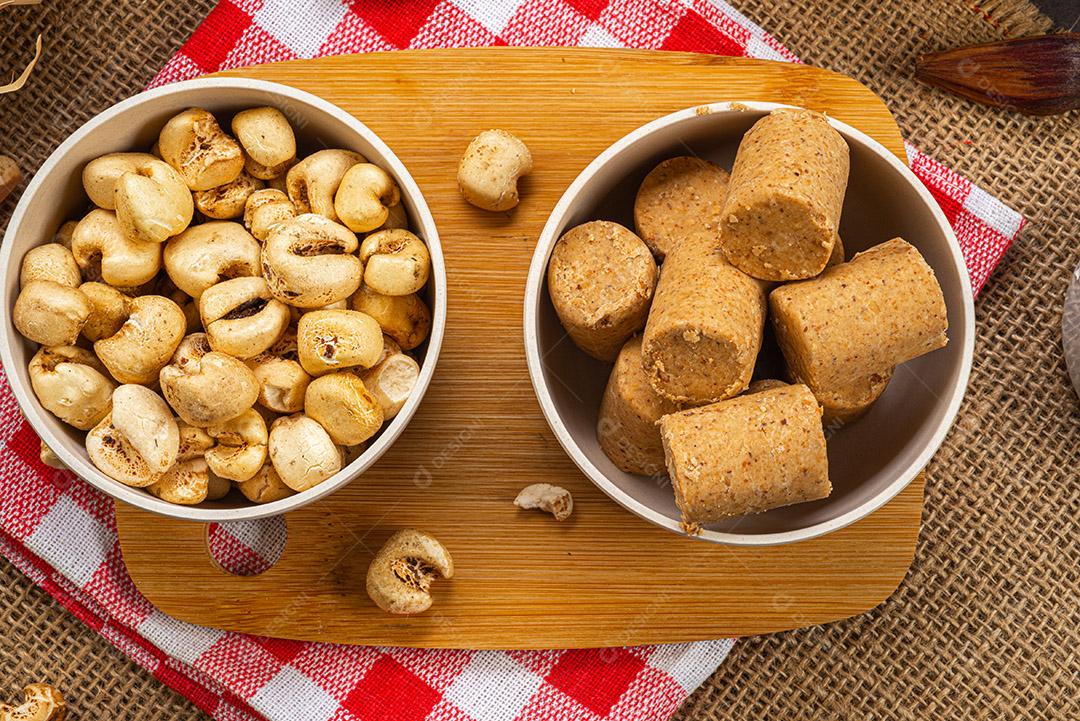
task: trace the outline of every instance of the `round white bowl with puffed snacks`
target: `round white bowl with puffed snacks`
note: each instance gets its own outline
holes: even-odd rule
[[[173,84],[134,96],[117,104],[88,121],[55,150],[35,174],[12,215],[0,251],[0,280],[6,297],[0,310],[3,328],[0,356],[9,382],[26,417],[40,437],[70,469],[96,487],[119,500],[162,515],[200,522],[222,522],[279,515],[300,508],[340,489],[368,469],[401,435],[418,407],[433,376],[444,333],[446,317],[446,271],[436,225],[421,191],[401,161],[372,130],[344,110],[307,92],[276,83],[238,78],[207,78]],[[81,182],[82,169],[89,161],[112,152],[147,150],[170,118],[190,107],[204,108],[221,117],[264,105],[279,108],[296,127],[301,156],[327,146],[354,150],[387,172],[397,184],[414,232],[426,242],[431,261],[430,277],[422,294],[431,308],[432,322],[429,338],[416,350],[421,369],[414,390],[397,415],[369,442],[366,450],[331,477],[313,488],[278,501],[256,506],[235,493],[220,501],[208,501],[196,506],[175,505],[107,477],[90,462],[84,444],[84,433],[63,423],[42,407],[31,388],[28,365],[37,345],[21,337],[12,324],[12,309],[19,290],[20,264],[25,253],[33,247],[51,241],[63,221],[82,216],[90,206]]]
[[[930,193],[901,160],[875,140],[851,126],[830,118],[831,125],[846,139],[850,149],[851,169],[839,232],[849,256],[900,235],[915,246],[938,276],[948,311],[948,346],[898,366],[887,390],[864,417],[842,428],[825,427],[833,494],[824,500],[794,505],[705,525],[696,538],[731,545],[759,546],[789,543],[817,537],[854,523],[883,506],[915,479],[942,443],[955,418],[965,392],[972,363],[974,332],[973,294],[962,253],[948,221]],[[524,334],[529,373],[542,409],[556,437],[581,471],[616,502],[642,518],[679,534],[685,534],[667,476],[647,477],[623,472],[604,454],[597,439],[598,412],[611,366],[588,356],[567,339],[548,294],[546,275],[553,247],[566,230],[589,220],[612,220],[632,229],[635,195],[646,174],[664,159],[692,154],[730,169],[741,138],[757,120],[783,105],[759,102],[723,102],[678,111],[640,127],[611,145],[578,175],[555,206],[539,238],[528,276],[524,306]]]

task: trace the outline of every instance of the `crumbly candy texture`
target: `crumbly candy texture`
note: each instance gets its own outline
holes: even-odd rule
[[[821,272],[830,258],[839,224],[849,172],[849,151],[847,143],[819,112],[783,109],[775,111],[757,122],[746,134],[739,146],[722,212],[719,242],[731,263],[756,278],[775,281],[803,279],[815,276]]]
[[[806,385],[797,384],[753,393],[717,403],[664,416],[659,423],[666,463],[683,523],[687,526],[718,521],[730,516],[758,513],[778,507],[825,498],[831,493],[820,406]]]
[[[770,308],[778,341],[793,376],[824,397],[834,394],[857,398],[861,393],[847,389],[853,385],[866,384],[873,375],[886,376],[895,366],[947,345],[948,318],[942,290],[933,272],[915,247],[898,237],[856,255],[852,261],[833,267],[816,279],[780,286],[770,293]]]
[[[892,376],[892,370],[889,369],[845,384],[839,388],[818,390],[814,393],[823,407],[823,423],[827,425],[841,425],[853,422],[866,413],[884,392]]]
[[[731,265],[713,243],[711,236],[701,234],[685,237],[669,255],[664,264],[643,337],[643,361],[650,384],[657,393],[671,401],[695,404],[724,400],[744,390],[750,381],[762,340],[766,305],[763,285]]]
[[[664,472],[664,456],[658,424],[661,416],[678,411],[677,405],[658,395],[649,383],[643,367],[640,336],[635,336],[624,345],[611,372],[601,403],[597,428],[597,437],[602,450],[619,469],[629,473],[652,476]]]
[[[729,176],[725,170],[711,161],[689,156],[681,156],[662,161],[644,179],[638,191],[634,206],[634,220],[637,233],[659,259],[663,259],[679,240],[689,235],[702,233],[715,234],[720,225],[721,213]]]
[[[593,357],[608,362],[614,361],[624,341],[644,327],[657,280],[657,266],[647,245],[627,228],[610,221],[593,221],[572,228],[561,237],[553,250],[548,269],[548,287],[553,304],[562,324],[578,347]]]

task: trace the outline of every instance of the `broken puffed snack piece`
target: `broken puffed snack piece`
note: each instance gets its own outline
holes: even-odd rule
[[[379,294],[394,296],[410,295],[421,290],[428,281],[431,263],[429,251],[423,241],[408,230],[392,229],[375,232],[366,237],[359,249],[359,257],[364,266],[364,284]]]
[[[258,241],[265,241],[273,227],[278,224],[295,218],[297,214],[295,206],[286,194],[282,191],[271,188],[266,188],[254,192],[247,198],[243,214],[243,223],[248,230]]]
[[[342,225],[317,214],[307,213],[273,226],[269,231],[262,250],[262,271],[273,296],[286,304],[301,308],[318,308],[346,299],[356,291],[362,280],[364,267],[361,260],[355,254],[359,244],[355,234]]]
[[[6,704],[0,704],[0,721],[62,721],[66,718],[67,706],[62,694],[53,686],[42,683],[32,683],[23,688],[23,701],[17,707]]]
[[[143,386],[131,384],[118,387],[113,394],[113,412],[108,413],[86,436],[86,448],[91,462],[107,476],[132,487],[146,487],[154,483],[173,465],[179,454],[180,435],[178,426],[167,404],[154,392]]]
[[[349,306],[354,310],[362,312],[375,319],[384,334],[394,340],[402,350],[412,350],[424,342],[430,333],[432,324],[432,314],[426,303],[416,294],[401,296],[392,296],[378,293],[363,284],[352,297]]]
[[[294,132],[285,115],[276,108],[265,106],[245,110],[235,114],[231,124],[232,130],[249,159],[247,164],[248,172],[256,177],[265,180],[281,175],[296,158],[296,140]]]
[[[491,211],[505,211],[514,208],[519,202],[518,179],[532,171],[533,159],[527,146],[513,134],[501,129],[492,129],[480,133],[468,146],[459,165],[457,177],[459,190],[466,201],[479,208]]]
[[[400,615],[410,615],[423,612],[433,604],[430,589],[431,583],[438,576],[447,579],[453,578],[454,568],[452,558],[447,550],[438,540],[426,533],[415,529],[404,529],[395,533],[379,550],[368,569],[366,579],[366,589],[369,596],[379,608],[391,614]]]
[[[44,441],[39,439],[40,445],[39,459],[45,465],[58,470],[67,470],[67,467],[59,457]]]
[[[240,145],[232,138],[225,134],[212,114],[202,108],[190,108],[171,118],[162,129],[159,135],[158,146],[164,160],[179,173],[188,188],[193,191],[203,191],[232,182],[239,176],[244,167],[244,158]]]
[[[47,280],[35,280],[27,284],[18,294],[12,313],[12,319],[16,329],[26,338],[44,346],[74,345],[93,310],[90,300],[78,289]]]
[[[298,492],[307,490],[325,481],[341,469],[343,458],[327,431],[315,420],[303,414],[280,417],[271,424],[268,447],[270,460],[281,479],[288,487]]]
[[[557,521],[567,520],[573,511],[573,501],[571,493],[567,490],[561,487],[545,483],[534,483],[521,490],[515,499],[514,504],[520,509],[538,509],[552,514]]]
[[[419,364],[409,356],[399,352],[388,355],[372,368],[363,372],[360,376],[365,386],[382,408],[384,420],[389,420],[397,415],[408,399],[417,382],[420,371]]]
[[[236,485],[245,498],[255,503],[262,504],[278,501],[296,494],[294,490],[285,485],[271,463],[266,463],[253,477],[245,481],[237,482]]]
[[[365,163],[366,159],[357,152],[339,149],[325,149],[308,156],[289,169],[286,178],[286,189],[299,214],[316,214],[337,223],[338,219],[334,204],[335,196],[347,171],[356,164]]]
[[[389,208],[400,203],[400,192],[397,185],[387,172],[374,164],[360,163],[353,166],[345,173],[335,194],[334,207],[341,223],[354,232],[360,233],[372,231],[383,226],[389,215]]]
[[[106,369],[94,354],[87,350],[76,346],[40,347],[29,363],[28,373],[33,391],[43,407],[62,421],[81,430],[90,430],[105,417],[112,408],[112,395],[116,386],[108,376]]]
[[[20,288],[35,280],[49,280],[68,287],[79,287],[81,280],[80,269],[70,249],[59,243],[47,243],[30,249],[23,257],[20,273]]]
[[[251,195],[265,187],[265,183],[243,171],[236,179],[228,183],[203,191],[194,191],[193,196],[195,206],[202,214],[210,218],[222,220],[234,219],[243,216],[247,200]]]

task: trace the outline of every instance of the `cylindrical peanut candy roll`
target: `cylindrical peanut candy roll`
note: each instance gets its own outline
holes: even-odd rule
[[[719,401],[740,393],[749,384],[762,339],[766,306],[764,286],[728,263],[709,235],[699,233],[685,238],[667,255],[643,337],[644,366],[651,385],[661,396],[676,402],[695,404]]]
[[[823,422],[826,426],[846,424],[856,420],[868,411],[873,404],[884,392],[891,378],[891,369],[855,381],[851,381],[838,388],[812,389],[823,409]]]
[[[665,460],[683,522],[687,526],[717,521],[726,517],[757,513],[782,506],[825,498],[831,493],[825,440],[821,422],[821,409],[807,386],[797,384],[748,394],[710,405],[663,416],[660,423]]]
[[[549,263],[547,279],[550,296],[559,319],[576,345],[591,356],[607,362],[613,362],[625,341],[644,327],[657,279],[656,263],[647,245],[627,228],[610,221],[591,221],[568,230],[555,245]]]
[[[850,398],[861,394],[847,389],[858,384],[867,385],[874,374],[885,377],[895,366],[946,345],[948,321],[943,294],[934,273],[916,248],[898,237],[855,256],[852,260],[829,269],[818,278],[780,286],[771,292],[769,300],[776,336],[793,377],[824,396],[839,392]]]
[[[813,277],[822,271],[831,255],[839,224],[849,172],[849,151],[847,143],[819,112],[783,109],[774,111],[754,124],[741,141],[730,178],[722,216],[719,241],[731,263],[756,278],[767,280],[792,280]]]
[[[644,179],[635,198],[634,211],[635,230],[658,258],[663,259],[679,240],[688,235],[702,233],[714,235],[719,227],[720,215],[727,187],[728,173],[715,163],[696,157],[682,156],[661,161]]]
[[[636,336],[625,344],[619,354],[608,381],[601,404],[597,428],[597,437],[602,450],[617,467],[626,472],[643,475],[656,475],[664,470],[664,454],[657,423],[661,417],[678,410],[677,405],[657,395],[648,382],[642,365],[641,336]]]

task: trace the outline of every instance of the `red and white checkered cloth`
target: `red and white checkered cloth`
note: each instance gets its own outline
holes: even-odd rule
[[[168,618],[137,593],[120,557],[111,500],[69,474],[40,464],[37,439],[21,416],[5,381],[0,384],[0,551],[81,620],[215,718],[223,720],[265,718],[275,721],[371,720],[664,719],[717,667],[732,646],[730,640],[606,650],[515,652],[428,651],[305,643],[253,637],[194,626]],[[339,0],[223,0],[152,83],[158,85],[232,67],[303,57],[409,48],[496,45],[575,45],[683,50],[797,62],[796,58],[774,39],[720,0],[427,0],[420,2],[343,2]],[[1024,218],[984,191],[908,144],[909,163],[941,205],[957,233],[977,292],[1024,224]],[[210,535],[227,562],[241,569],[257,570],[267,564],[255,547],[258,527],[213,528]]]

